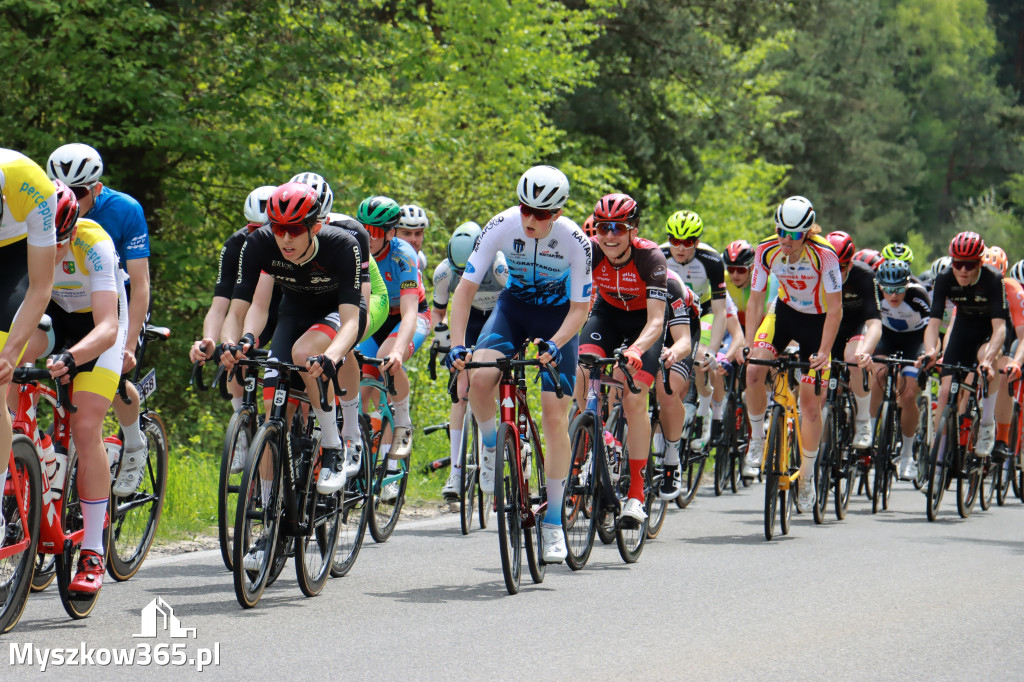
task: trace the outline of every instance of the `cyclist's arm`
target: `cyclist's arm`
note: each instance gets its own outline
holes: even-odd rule
[[[210,307],[204,319],[203,328],[203,339],[214,339],[218,337],[230,306],[231,299],[219,296],[214,296]]]
[[[648,350],[662,337],[665,321],[665,301],[660,299],[647,298],[647,319],[645,325],[632,345],[637,346],[641,351],[641,355]]]
[[[937,357],[940,351],[939,346],[939,331],[942,320],[941,317],[931,317],[925,329],[924,340],[924,354]]]
[[[148,264],[148,257],[126,260],[126,267],[131,283],[131,297],[128,307],[129,324],[127,341],[125,350],[134,356],[136,350],[141,331],[149,308],[150,300],[150,276]]]
[[[577,335],[586,321],[589,314],[589,301],[570,301],[569,310],[564,321],[557,331],[549,340],[553,342],[560,349],[570,342],[572,338]]]
[[[834,292],[825,292],[824,297],[827,310],[822,333],[821,344],[817,352],[816,362],[812,362],[812,369],[822,369],[826,365],[842,319],[842,290]]]
[[[265,273],[261,273],[251,304],[245,316],[243,327],[244,331],[249,332],[259,341],[258,335],[265,329],[269,314],[269,308],[273,297],[274,283],[273,277]]]
[[[450,335],[452,347],[465,346],[466,330],[472,302],[479,288],[479,284],[463,277],[457,286],[451,300],[449,319]]]
[[[691,354],[691,347],[688,323],[676,325],[669,327],[670,333],[674,343],[668,349],[671,353],[673,357],[673,364],[682,360]],[[663,352],[663,357],[668,353]]]
[[[750,293],[745,314],[746,320],[746,342],[747,346],[753,348],[757,330],[764,318],[765,314],[766,292],[752,289]]]
[[[991,320],[993,332],[985,348],[983,361],[991,366],[998,357],[1002,350],[1006,334],[1006,320],[998,317]]]
[[[860,354],[869,354],[873,353],[881,336],[882,330],[882,324],[880,319],[868,319],[865,323],[865,332],[864,336],[859,343],[857,352]]]
[[[725,335],[727,314],[726,301],[724,298],[718,299],[713,298],[711,302],[711,308],[713,316],[712,326],[711,326],[709,343],[712,355],[720,348]]]
[[[435,329],[438,324],[443,321],[447,313],[447,308],[439,308],[432,305],[430,313],[430,328],[431,330]]]
[[[726,358],[729,362],[736,362],[741,356],[742,351],[746,344],[744,335],[744,331],[737,317],[727,317],[726,321],[727,329],[731,337],[730,347],[727,349]]]
[[[341,325],[337,333],[324,353],[328,357],[338,366],[343,359],[349,353],[358,341],[359,313],[358,306],[350,304],[340,304],[339,311]]]
[[[404,360],[404,352],[412,342],[416,331],[419,301],[415,293],[407,293],[400,296],[400,312],[401,318],[393,347],[392,356],[397,355],[399,360]],[[392,357],[392,363],[397,359]]]
[[[50,299],[53,284],[56,247],[52,244],[48,246],[27,246],[27,257],[29,280],[27,295],[19,313],[15,318],[0,356],[0,384],[9,383],[13,375],[13,370],[17,365],[20,354],[43,314]]]

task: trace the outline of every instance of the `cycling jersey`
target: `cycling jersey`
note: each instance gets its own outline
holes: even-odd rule
[[[725,271],[721,256],[716,250],[704,243],[699,243],[696,248],[693,258],[687,263],[680,263],[673,258],[668,243],[660,246],[666,258],[669,268],[678,274],[684,283],[693,290],[701,302],[704,313],[710,312],[710,301],[724,299],[726,294]]]
[[[251,302],[261,271],[271,275],[285,291],[281,308],[296,307],[311,310],[336,311],[339,305],[349,304],[359,306],[363,305],[360,287],[360,256],[358,244],[348,232],[340,228],[325,226],[318,232],[310,249],[311,254],[301,265],[284,260],[270,227],[259,228],[246,238],[241,251],[238,278],[231,297]]]
[[[484,312],[489,312],[494,308],[501,293],[505,288],[508,272],[504,256],[501,252],[498,252],[480,284],[472,302],[472,309]],[[433,307],[440,310],[446,310],[451,295],[463,277],[451,267],[449,260],[445,259],[435,269],[433,276]]]
[[[506,285],[509,294],[523,302],[543,306],[557,306],[569,301],[584,302],[589,300],[592,287],[592,256],[591,243],[574,221],[562,216],[553,222],[549,233],[542,240],[528,237],[522,227],[520,208],[516,206],[499,213],[488,222],[469,260],[464,275],[467,280],[479,284],[483,279],[490,264],[498,251],[504,253],[509,270]]]
[[[668,327],[684,324],[689,324],[692,318],[700,319],[701,308],[696,296],[682,281],[676,273],[670,270],[667,274],[666,283],[667,297],[666,322]]]
[[[231,299],[234,286],[238,278],[238,269],[241,250],[246,238],[251,232],[248,227],[243,227],[231,235],[223,244],[218,257],[218,274],[212,296]],[[283,292],[280,287],[274,286],[270,303],[268,307],[268,315],[265,327],[257,335],[257,339],[265,344],[269,342],[276,328],[278,311]]]
[[[0,248],[27,238],[29,246],[40,247],[55,245],[55,233],[54,218],[57,204],[55,187],[40,167],[21,153],[8,149],[0,148],[0,186],[3,196],[3,210],[0,225]]]
[[[417,251],[417,260],[418,268],[421,273],[426,271],[428,262],[426,256],[422,251]]]
[[[367,303],[365,319],[361,315],[362,341],[380,328],[389,312],[388,295],[384,280],[379,271],[376,260],[370,256],[369,235],[364,226],[356,220],[344,214],[330,213],[326,224],[343,229],[355,238],[360,247],[360,259],[361,283],[370,283],[370,299]]]
[[[878,288],[875,281],[875,274],[873,268],[862,261],[852,261],[850,269],[846,278],[842,283],[843,321],[841,325],[861,325],[868,320],[879,319],[879,314],[877,296]]]
[[[734,303],[737,311],[736,315],[742,327],[745,327],[745,317],[746,309],[750,294],[751,289],[749,281],[742,289],[732,284],[731,280],[726,278],[726,287],[727,293]],[[778,280],[773,274],[770,278],[766,300],[771,301],[775,299],[778,294]]]
[[[593,266],[593,285],[604,302],[618,309],[628,311],[646,310],[648,299],[666,301],[666,260],[654,242],[637,237],[632,240],[629,261],[620,265],[615,265],[604,255],[595,236],[592,240]]]
[[[420,280],[416,252],[407,242],[394,236],[382,249],[380,253],[373,255],[387,289],[391,315],[397,314],[400,309],[400,298],[404,295],[417,295],[421,303],[421,309],[425,311],[425,294]]]
[[[930,314],[931,302],[926,291],[922,285],[910,283],[907,288],[903,301],[897,306],[890,305],[884,296],[880,296],[879,301],[880,314],[883,327],[883,334],[887,331],[895,333],[917,332],[924,329],[927,325]]]
[[[1009,328],[1014,329],[1024,325],[1024,287],[1018,282],[1011,278],[1003,278],[1007,298],[1008,312],[1009,314],[1007,320]],[[1015,335],[1009,329],[1007,332],[1007,339],[1015,338]]]
[[[141,205],[132,197],[104,186],[95,198],[93,206],[86,216],[100,225],[113,241],[120,258],[120,265],[124,269],[126,261],[143,258],[148,258],[150,254],[148,229]]]
[[[982,266],[976,282],[963,286],[957,283],[952,268],[946,268],[937,277],[934,284],[930,318],[942,319],[947,301],[951,301],[956,309],[956,315],[960,322],[956,327],[958,329],[994,319],[1005,319],[1007,314],[1007,304],[1003,279],[999,272],[988,266]],[[991,325],[984,324],[987,333],[991,333]]]
[[[823,314],[828,311],[824,294],[841,292],[842,288],[842,277],[837,256],[828,241],[818,235],[813,235],[806,240],[799,259],[791,264],[781,251],[779,239],[776,235],[764,240],[756,247],[751,286],[753,291],[766,291],[770,274],[775,274],[779,281],[779,299],[794,310],[809,314]]]

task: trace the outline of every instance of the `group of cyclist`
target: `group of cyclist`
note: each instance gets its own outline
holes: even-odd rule
[[[541,374],[547,509],[541,524],[543,561],[562,562],[567,554],[561,516],[571,462],[568,429],[573,400],[584,405],[589,376],[577,361],[581,353],[620,357],[640,393],[622,392],[631,485],[620,516],[636,522],[646,519],[644,482],[652,430],[648,415],[649,394],[655,390],[665,447],[659,497],[667,502],[680,494],[682,437],[689,401],[700,426],[687,447],[703,452],[721,437],[728,369],[752,359],[770,360],[793,348],[807,367],[800,381],[801,478],[811,480],[821,438],[823,394],[816,385],[828,377],[833,358],[849,363],[855,408],[854,449],[871,448],[880,383],[860,380],[881,370],[876,356],[900,353],[919,362],[903,369],[901,478],[914,476],[913,440],[919,419],[916,375],[937,363],[975,365],[993,381],[1016,381],[1024,358],[1024,321],[1023,260],[1007,274],[1007,255],[971,231],[958,234],[921,280],[913,275],[910,247],[894,242],[879,252],[858,250],[846,232],[822,233],[810,200],[789,196],[774,213],[775,233],[756,245],[738,239],[720,251],[702,241],[703,221],[694,211],[677,211],[666,222],[667,243],[660,245],[639,236],[641,206],[622,192],[602,196],[582,227],[564,214],[570,181],[554,166],[536,166],[524,172],[516,187],[518,203],[492,217],[483,228],[473,222],[462,223],[448,239],[446,258],[433,270],[431,303],[427,302],[422,244],[429,220],[421,207],[371,195],[349,216],[335,211],[333,191],[322,175],[304,171],[283,184],[256,187],[243,203],[247,223],[223,242],[211,307],[189,355],[194,362],[216,361],[230,369],[253,348],[268,346],[272,358],[306,367],[293,389],[316,395],[320,378],[327,379],[327,401],[309,401],[320,431],[322,455],[317,491],[325,496],[342,489],[363,461],[359,416],[376,394],[360,394],[360,378],[386,371],[394,376],[394,434],[387,456],[390,470],[411,453],[410,383],[404,366],[433,330],[449,369],[460,372],[451,416],[452,472],[442,491],[447,498],[460,493],[460,425],[468,405],[476,417],[481,434],[480,483],[485,492],[494,490],[497,428],[495,410],[499,370],[488,366],[461,372],[467,365],[515,355],[532,342],[542,363],[556,371]],[[126,495],[138,485],[147,450],[138,425],[138,402],[115,399],[120,376],[134,366],[134,351],[149,307],[148,236],[139,202],[100,183],[104,166],[95,148],[71,143],[54,150],[44,170],[19,153],[0,149],[0,186],[3,190],[1,239],[9,294],[0,322],[0,388],[8,389],[15,366],[54,352],[46,364],[57,381],[73,380],[78,410],[72,418],[85,530],[81,563],[71,589],[94,592],[103,584],[103,517],[109,495]],[[768,397],[766,365],[750,363],[746,370],[745,402],[751,431],[742,475],[756,478],[762,467]],[[1009,442],[1009,400],[1004,389],[984,397],[976,455],[986,457]],[[113,404],[125,437],[113,486],[102,440],[102,419]],[[815,502],[815,486],[799,485],[796,507],[807,512]],[[11,419],[5,410],[0,427],[0,446],[11,448]],[[278,376],[269,370],[263,378],[268,413]],[[938,410],[949,400],[949,371],[943,367]],[[53,321],[50,338],[36,326],[45,313]],[[237,449],[232,472],[244,467],[245,447]],[[233,406],[241,406],[241,385],[231,385]],[[355,353],[384,362],[359,366]]]

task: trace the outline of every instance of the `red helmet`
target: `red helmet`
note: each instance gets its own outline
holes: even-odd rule
[[[853,260],[856,249],[852,238],[848,233],[841,231],[834,231],[827,234],[827,239],[833,247],[839,259],[840,265],[845,266]]]
[[[595,236],[598,234],[595,225],[595,219],[594,214],[590,214],[585,221],[582,227],[582,229],[587,237],[590,238]]]
[[[618,193],[605,195],[598,201],[593,214],[596,222],[611,221],[628,223],[634,226],[638,225],[639,215],[639,208],[636,202],[629,195]]]
[[[862,249],[853,254],[852,260],[858,260],[866,263],[874,269],[877,270],[880,265],[885,260],[878,251],[871,249]]]
[[[270,222],[280,224],[303,224],[309,229],[316,223],[320,209],[320,203],[318,191],[306,184],[290,182],[277,187],[274,191],[267,206],[267,217]]]
[[[951,258],[959,260],[976,260],[981,258],[986,248],[983,239],[978,233],[972,232],[961,232],[952,239],[949,248],[949,254]]]
[[[725,265],[731,267],[748,267],[753,264],[755,256],[755,250],[747,240],[736,240],[729,244],[722,254]]]
[[[80,213],[80,209],[78,201],[70,187],[60,180],[54,180],[53,183],[56,188],[57,208],[55,217],[56,241],[60,242],[69,238],[76,225]]]

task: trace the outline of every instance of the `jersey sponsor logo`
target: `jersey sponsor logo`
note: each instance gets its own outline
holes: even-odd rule
[[[272,260],[271,263],[272,267],[290,269],[293,267],[291,263],[276,260]]]
[[[667,293],[665,290],[655,289],[648,289],[647,293],[647,297],[654,300],[667,300]]]
[[[40,210],[40,214],[45,218],[49,218],[52,214],[52,208],[46,200],[46,196],[42,192],[32,185],[27,182],[23,182],[18,192],[28,195],[29,200],[33,202]],[[43,220],[44,232],[54,227],[52,220]]]
[[[592,284],[589,283],[583,286],[583,296],[589,297],[591,294],[592,288]]]
[[[127,249],[131,250],[136,249],[141,249],[145,246],[148,236],[144,234],[135,237],[130,240],[127,245]]]
[[[525,241],[517,238],[513,242],[513,249],[515,253],[520,254],[524,252],[525,248]]]
[[[506,266],[502,264],[499,264],[495,269],[495,274],[500,275],[506,272]],[[468,271],[469,267],[467,264],[467,269]]]
[[[401,283],[400,289],[404,290],[405,289],[414,289],[418,287],[418,283],[411,281],[405,281]]]
[[[328,276],[311,276],[309,280],[311,284],[315,284],[328,283],[332,282],[332,278]]]
[[[552,249],[556,248],[558,243],[559,242],[555,239],[551,239],[548,243],[548,247]]]
[[[70,261],[63,261],[63,271],[67,274],[71,275],[75,274],[76,270],[74,262]]]
[[[471,274],[475,273],[475,269],[472,263],[467,263],[465,270],[466,274]]]
[[[392,276],[390,272],[384,272],[383,275],[385,280],[390,282],[391,280],[392,282]]]
[[[565,257],[561,254],[556,252],[545,251],[541,251],[537,256],[553,259],[560,260],[564,260]]]
[[[658,278],[666,276],[666,268],[659,266],[653,271],[652,276]]]

